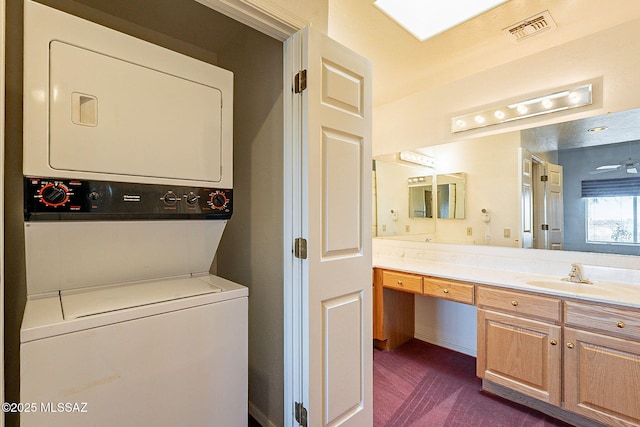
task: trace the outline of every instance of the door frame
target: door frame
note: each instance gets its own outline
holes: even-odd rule
[[[284,9],[264,0],[196,0],[196,1],[233,19],[259,31],[271,37],[280,41],[284,41],[310,23]]]
[[[305,393],[303,386],[306,380],[300,376],[303,364],[302,353],[305,338],[300,320],[303,314],[302,305],[303,298],[301,285],[303,272],[302,260],[295,258],[292,254],[293,239],[303,235],[300,215],[294,215],[301,207],[301,160],[300,145],[302,124],[301,105],[299,98],[292,92],[293,78],[302,62],[300,46],[299,42],[290,38],[310,23],[284,9],[262,0],[195,0],[212,9],[261,32],[283,43],[283,97],[284,137],[283,206],[283,279],[284,311],[283,315],[284,337],[283,361],[284,365],[284,426],[295,426],[293,401],[301,401]]]

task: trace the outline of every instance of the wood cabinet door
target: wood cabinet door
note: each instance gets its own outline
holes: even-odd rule
[[[625,426],[640,426],[640,343],[565,327],[565,368],[564,372],[565,394],[565,408],[569,410],[594,419],[608,425]]]
[[[509,388],[543,401],[559,406],[561,402],[561,326],[486,310],[478,309],[478,340],[477,375],[484,379]]]

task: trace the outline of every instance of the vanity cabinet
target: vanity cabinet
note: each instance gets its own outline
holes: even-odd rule
[[[477,375],[481,378],[553,405],[560,405],[562,398],[562,346],[562,328],[559,324],[561,303],[559,299],[479,286],[477,290],[478,324]]]
[[[478,316],[478,341],[477,376],[490,382],[607,425],[640,427],[640,315],[639,311],[605,305],[557,298],[522,292],[478,286],[477,290]],[[577,422],[577,418],[564,418],[569,422]],[[563,418],[559,412],[550,411],[556,416]]]
[[[376,347],[385,350],[391,350],[413,338],[415,334],[415,295],[425,295],[473,305],[475,301],[475,284],[468,282],[434,277],[378,268],[374,268],[373,279],[374,308],[373,321],[373,336]]]
[[[564,336],[565,350],[564,367],[565,409],[599,421],[608,425],[629,426],[640,426],[640,313],[616,307],[567,301],[565,305],[565,326]]]
[[[376,268],[374,272],[374,337],[378,348],[390,350],[414,337],[414,295],[425,295],[478,306],[477,376],[483,379],[483,389],[511,400],[517,401],[575,425],[586,426],[605,425],[627,427],[640,427],[640,310],[611,304],[595,303],[576,298],[565,298],[462,281]]]
[[[397,272],[395,271],[383,270],[382,275],[382,281],[383,287],[411,293],[422,293],[422,276],[413,274]]]
[[[423,295],[440,298],[472,305],[474,304],[475,285],[471,283],[448,279],[436,278],[437,277],[423,276]]]
[[[375,268],[373,276],[374,309],[373,320],[373,336],[376,347],[385,350],[390,350],[413,338],[415,334],[415,313],[414,292],[422,286],[421,276]]]

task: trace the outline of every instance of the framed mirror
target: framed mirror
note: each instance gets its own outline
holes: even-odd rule
[[[409,218],[433,218],[433,176],[421,176],[419,177],[412,177],[408,179],[409,201]]]
[[[437,207],[437,218],[442,219],[465,219],[465,173],[453,173],[451,174],[436,175],[437,195],[436,193]]]

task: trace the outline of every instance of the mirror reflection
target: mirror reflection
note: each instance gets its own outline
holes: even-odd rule
[[[433,178],[430,176],[421,176],[419,177],[413,177],[408,179],[409,197],[409,218],[433,218]]]
[[[437,217],[443,219],[463,219],[465,212],[465,182],[464,173],[456,173],[454,174],[449,174],[437,175],[436,179],[437,187],[436,199],[437,201]]]
[[[374,232],[377,236],[423,241],[579,251],[640,255],[640,109],[569,122],[426,147],[415,151],[433,157],[437,163],[434,169],[408,166],[394,160],[392,156],[380,156],[375,160],[377,190]],[[597,198],[583,192],[584,185],[601,186],[607,182],[627,189],[618,194],[600,193]],[[433,177],[433,181],[414,194],[407,188],[407,178],[420,177]],[[460,173],[464,185],[455,188],[455,204],[451,203],[451,183],[443,183],[442,177]],[[458,204],[462,199],[465,203],[457,217]],[[426,208],[430,191],[432,212]],[[396,210],[396,219],[384,212]],[[482,210],[492,213],[487,217]],[[462,189],[465,197],[459,197]]]

